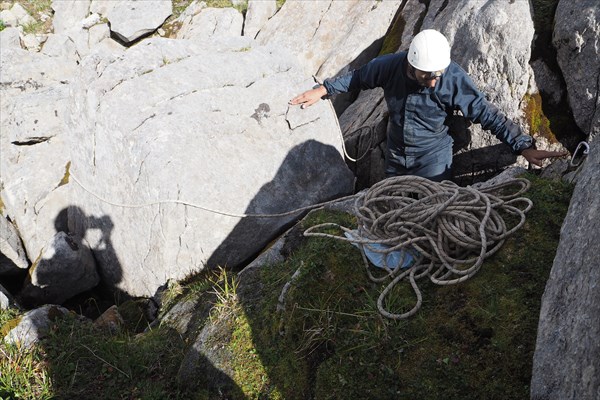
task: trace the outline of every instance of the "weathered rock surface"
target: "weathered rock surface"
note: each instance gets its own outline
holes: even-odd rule
[[[90,13],[96,13],[106,18],[111,10],[119,5],[120,1],[114,1],[96,0],[92,0],[90,6]]]
[[[354,181],[341,156],[341,136],[331,109],[326,102],[303,112],[287,105],[289,99],[308,84],[296,61],[288,53],[270,47],[254,46],[252,40],[240,37],[234,41],[198,46],[186,40],[152,39],[131,48],[122,56],[95,53],[82,61],[82,73],[75,86],[70,123],[72,198],[75,206],[69,209],[70,231],[87,239],[94,251],[104,281],[135,296],[150,296],[170,278],[179,279],[208,265],[235,266],[248,260],[296,217],[292,216],[277,218],[240,218],[241,214],[267,214],[287,211],[351,192]],[[219,214],[201,207],[235,215]]]
[[[99,279],[94,258],[90,250],[83,241],[62,231],[56,234],[51,242],[45,247],[40,259],[35,261],[29,272],[28,277],[20,294],[27,303],[36,304],[42,304],[46,303],[59,304],[76,295],[94,287],[99,283]]]
[[[68,313],[68,309],[55,305],[44,305],[42,307],[29,311],[17,320],[8,322],[9,326],[13,323],[15,324],[4,337],[5,342],[17,345],[24,349],[30,348],[41,339],[47,335],[51,325],[57,318],[61,318]]]
[[[64,120],[68,113],[69,87],[68,83],[74,74],[76,64],[57,58],[13,48],[3,49],[0,53],[0,126],[0,168],[2,172],[0,179],[1,195],[5,208],[5,214],[17,225],[29,259],[34,260],[38,257],[43,246],[56,233],[55,220],[58,215],[69,203],[63,180],[67,174],[70,157],[64,138]]]
[[[566,218],[561,230],[561,237],[551,272],[542,299],[531,386],[531,398],[535,400],[584,399],[597,399],[600,395],[600,323],[600,267],[599,257],[600,251],[600,217],[600,198],[597,194],[600,190],[600,141],[591,142],[590,154],[582,166]]]
[[[76,27],[80,21],[86,18],[89,14],[91,0],[53,0],[51,6],[54,11],[53,20],[53,28],[54,34],[62,33]]]
[[[542,59],[538,59],[530,64],[535,75],[535,81],[532,81],[532,84],[535,83],[536,88],[542,95],[544,99],[548,101],[552,106],[557,106],[564,94],[560,82],[560,77],[550,69]]]
[[[585,134],[596,136],[600,131],[600,70],[598,66],[600,62],[600,8],[596,0],[584,0],[577,2],[561,0],[556,8],[553,39],[553,43],[557,51],[557,59],[566,82],[569,102],[576,122]]]
[[[18,22],[17,18],[14,13],[9,10],[2,10],[0,13],[0,18],[7,27],[14,27],[18,26]]]
[[[276,0],[249,0],[244,25],[243,34],[252,38],[255,38],[258,33],[269,19],[277,12],[277,4]]]
[[[17,20],[17,24],[23,26],[35,22],[35,19],[18,3],[14,3],[10,11],[16,18]]]
[[[120,0],[106,9],[106,16],[110,22],[112,32],[124,42],[129,43],[156,30],[172,13],[172,2],[169,0]],[[93,11],[102,14],[99,9],[95,7]]]
[[[289,49],[300,58],[305,67],[306,74],[315,75],[321,79],[344,72],[348,65],[359,58],[364,62],[377,55],[380,46],[377,45],[388,29],[391,22],[402,1],[352,0],[343,1],[327,0],[309,2],[291,0],[286,2],[273,18],[268,21],[258,35],[257,40],[263,44],[277,44]]]
[[[0,275],[10,274],[28,268],[29,264],[19,235],[15,228],[7,219],[0,215]]]
[[[81,58],[88,54],[90,50],[89,37],[89,31],[80,27],[76,27],[68,30],[63,30],[59,33],[49,35],[41,51],[42,53],[53,57],[57,57],[63,60],[70,60],[75,64],[81,60]]]
[[[244,19],[241,13],[233,8],[203,8],[198,5],[198,11],[194,13],[191,17],[185,18],[181,28],[177,34],[177,38],[181,39],[200,40],[210,38],[214,36],[220,38],[241,36]]]

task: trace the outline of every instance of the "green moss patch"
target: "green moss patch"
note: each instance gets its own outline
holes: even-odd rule
[[[379,55],[389,54],[394,53],[398,50],[401,44],[401,39],[405,28],[406,22],[402,14],[403,13],[398,13],[395,17],[388,31],[385,36]]]
[[[556,143],[557,141],[555,136],[551,129],[549,120],[544,113],[542,106],[542,99],[539,93],[525,96],[526,105],[525,108],[525,116],[530,128],[531,133],[546,138],[551,143]]]
[[[69,183],[71,161],[69,161],[65,166],[65,173],[58,186],[59,187],[65,185]]]

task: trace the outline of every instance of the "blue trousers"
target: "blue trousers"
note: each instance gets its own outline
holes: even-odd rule
[[[448,146],[443,146],[430,152],[417,156],[403,155],[398,151],[388,149],[386,153],[385,173],[387,177],[406,175],[414,175],[427,178],[433,181],[439,182],[443,180],[450,180],[452,176],[451,168],[452,164],[452,144]]]

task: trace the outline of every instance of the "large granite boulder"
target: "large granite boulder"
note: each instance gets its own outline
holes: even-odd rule
[[[600,133],[600,81],[600,8],[596,0],[585,0],[574,2],[567,0],[561,0],[558,4],[556,11],[553,38],[553,43],[557,51],[557,59],[564,76],[568,92],[568,98],[576,123],[585,134],[596,136]]]
[[[531,398],[536,400],[589,399],[598,399],[600,394],[600,322],[600,270],[599,266],[600,242],[600,198],[597,194],[600,190],[600,141],[592,141],[589,156],[582,166],[566,218],[561,230],[561,237],[552,269],[543,294],[534,360],[531,387]]]
[[[69,208],[69,231],[87,240],[94,252],[103,282],[135,296],[151,295],[170,278],[180,279],[207,266],[237,266],[249,260],[300,214],[274,218],[256,218],[243,215],[280,213],[323,201],[353,191],[353,177],[341,156],[341,136],[333,109],[325,102],[308,110],[288,106],[287,101],[309,84],[294,57],[276,47],[257,46],[251,39],[240,37],[235,40],[199,43],[183,40],[151,39],[129,49],[121,56],[97,52],[83,60],[80,75],[74,84],[69,122],[72,161],[69,184],[73,206]]]

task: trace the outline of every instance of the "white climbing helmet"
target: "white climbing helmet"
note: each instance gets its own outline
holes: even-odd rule
[[[450,64],[450,46],[444,35],[437,31],[432,29],[428,29],[420,32],[414,37],[410,45],[408,53],[408,62],[415,68],[425,72],[431,72],[443,70]]]

